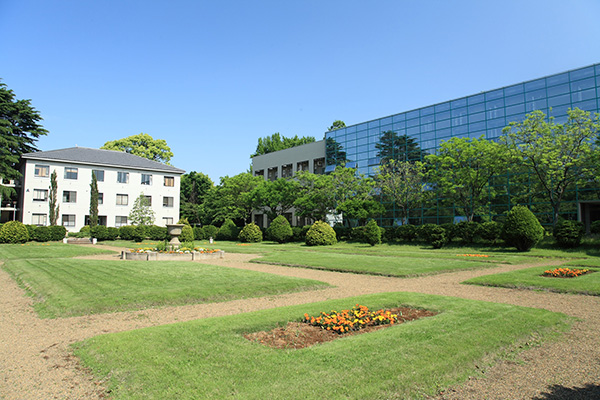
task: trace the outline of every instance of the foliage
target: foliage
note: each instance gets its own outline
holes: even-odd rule
[[[475,222],[471,221],[461,221],[455,225],[455,235],[465,242],[470,244],[474,243],[475,239],[479,234],[479,224]]]
[[[155,214],[151,206],[148,198],[141,192],[134,202],[133,206],[128,217],[132,225],[141,225],[145,226],[152,225],[155,219]]]
[[[206,175],[200,172],[192,171],[182,175],[180,183],[181,190],[180,191],[181,216],[188,218],[189,221],[193,223],[201,223],[206,215],[206,210],[204,206],[204,203],[210,191],[214,189],[214,185],[211,179]]]
[[[141,242],[146,239],[147,235],[147,226],[145,225],[135,225],[133,231],[133,235],[132,240],[136,242]]]
[[[446,232],[444,228],[438,225],[433,225],[428,233],[428,242],[432,245],[434,249],[439,249],[443,247],[447,242]]]
[[[179,237],[180,242],[192,242],[194,239],[194,232],[192,227],[188,224],[184,224],[181,235]]]
[[[479,225],[478,232],[482,239],[486,241],[491,242],[494,244],[500,239],[502,228],[502,224],[498,222],[494,221],[488,221],[490,222],[485,222]]]
[[[409,210],[420,204],[423,199],[425,186],[424,180],[425,174],[425,166],[419,161],[414,162],[404,161],[399,161],[392,158],[382,162],[376,177],[376,186],[380,189],[382,198],[387,201],[394,202],[403,224],[406,223],[409,217]]]
[[[32,225],[26,224],[25,226],[27,229],[30,240],[33,238],[33,235],[35,231],[38,227],[36,225]]]
[[[51,174],[51,183],[49,195],[49,215],[50,225],[56,226],[58,221],[59,213],[60,206],[58,205],[57,196],[58,191],[57,176],[56,169]]]
[[[447,241],[450,242],[455,238],[459,236],[458,233],[459,235],[457,224],[451,223],[440,224],[440,226],[445,229]]]
[[[315,138],[309,136],[303,137],[299,137],[296,135],[293,137],[283,137],[278,133],[274,133],[273,135],[258,139],[258,142],[255,153],[250,156],[253,157],[281,150],[298,146],[309,143],[315,142]]]
[[[518,205],[513,207],[506,217],[501,234],[501,238],[510,246],[516,247],[518,251],[528,251],[538,243],[543,238],[544,230],[540,223],[533,213],[525,206]]]
[[[371,219],[366,225],[364,231],[364,238],[366,242],[372,246],[374,246],[377,244],[381,244],[381,232],[375,220]]]
[[[266,181],[256,186],[252,193],[252,200],[258,210],[265,213],[270,220],[274,220],[278,216],[280,216],[291,211],[294,206],[294,201],[298,198],[299,183],[294,179],[281,178],[273,181]]]
[[[370,199],[363,200],[356,198],[350,198],[337,206],[336,211],[343,214],[344,218],[347,220],[358,220],[359,225],[364,225],[369,218],[374,218],[385,212],[384,206],[378,201]]]
[[[340,120],[335,120],[332,124],[328,129],[328,131],[331,131],[339,129],[346,127],[346,125],[344,121]]]
[[[31,100],[18,100],[12,90],[7,88],[6,84],[0,82],[0,176],[4,179],[16,179],[21,176],[18,165],[22,154],[38,151],[34,144],[40,136],[46,135],[49,132],[41,126],[40,122],[42,118],[39,113],[31,104]],[[0,197],[9,197],[14,191],[14,189],[4,186],[0,180]]]
[[[31,236],[30,234],[30,239],[32,239],[36,241],[37,242],[47,242],[52,240],[53,238],[52,232],[49,226],[38,226],[33,232]]]
[[[90,186],[90,198],[89,217],[90,223],[89,223],[91,227],[98,225],[98,208],[99,194],[96,174],[92,172],[92,176]]]
[[[560,207],[566,192],[576,184],[582,182],[586,177],[592,175],[595,169],[594,160],[594,152],[597,146],[594,142],[600,132],[600,117],[597,113],[594,119],[590,118],[590,113],[577,109],[567,111],[568,117],[566,124],[556,124],[551,116],[547,121],[546,115],[538,110],[531,112],[523,122],[513,122],[504,129],[503,140],[522,166],[530,170],[540,189],[545,194],[553,209],[553,225],[557,224],[560,211]]]
[[[491,177],[506,171],[508,164],[508,152],[506,147],[494,141],[488,141],[482,136],[478,138],[452,138],[446,141],[442,141],[436,154],[427,155],[426,159],[430,167],[428,181],[434,185],[440,196],[450,198],[466,217],[468,221],[472,221],[475,214],[482,212],[482,208],[496,195],[495,187],[489,184]]]
[[[600,234],[600,220],[598,220],[593,222],[592,221],[590,228],[590,232],[593,234]]]
[[[336,141],[333,137],[328,137],[325,141],[325,146],[326,158],[328,165],[344,166],[348,162],[346,150],[344,152],[344,146],[340,143]]]
[[[168,236],[167,229],[168,228],[155,225],[151,225],[146,227],[146,234],[150,240],[158,240],[162,241],[165,240]]]
[[[64,226],[60,225],[54,225],[56,226],[51,226],[49,227],[51,234],[51,240],[54,241],[60,241],[64,239],[67,233],[67,229]]]
[[[316,221],[310,228],[307,233],[305,241],[308,246],[331,245],[337,243],[335,232],[331,226],[324,222],[320,221]]]
[[[153,139],[150,135],[143,133],[116,140],[106,142],[100,149],[119,151],[139,156],[157,162],[168,164],[173,155],[172,151],[164,139]]]
[[[236,240],[239,234],[239,229],[236,225],[231,219],[227,219],[219,229],[216,238],[219,240]]]
[[[424,224],[419,226],[418,226],[416,231],[417,233],[417,238],[420,240],[430,243],[432,239],[431,240],[431,236],[437,225],[433,224]]]
[[[368,307],[357,304],[352,309],[339,312],[332,310],[330,313],[322,312],[316,317],[311,316],[307,313],[304,314],[304,318],[302,322],[328,330],[340,334],[346,333],[352,331],[357,331],[368,326],[387,325],[392,325],[398,322],[398,315],[382,309],[375,311],[370,311]]]
[[[375,147],[378,151],[377,156],[380,157],[380,162],[384,165],[392,161],[397,163],[423,161],[427,153],[421,149],[416,139],[405,134],[401,135],[394,131],[389,130],[382,133],[379,142],[375,144]]]
[[[336,223],[333,227],[334,230],[336,234],[336,238],[339,240],[349,240],[351,237],[352,228],[348,227],[345,226],[339,223]]]
[[[205,235],[203,227],[199,226],[194,226],[193,229],[194,235],[194,239],[197,240],[201,240],[208,239]]]
[[[306,226],[298,227],[299,226],[292,227],[293,236],[292,239],[293,242],[305,242],[306,238],[306,234],[310,228],[312,226],[310,225],[304,225]]]
[[[22,223],[18,221],[9,221],[2,225],[0,229],[0,243],[26,243],[29,239],[29,233],[27,227]]]
[[[85,234],[85,235],[89,235],[91,230],[91,226],[89,225],[84,225],[80,230],[79,232]]]
[[[219,230],[220,229],[213,225],[205,225],[203,228],[204,235],[204,239],[216,238]]]
[[[405,224],[399,226],[395,228],[395,236],[401,240],[410,242],[411,241],[418,238],[418,228],[413,225]]]
[[[555,227],[553,231],[553,235],[557,243],[560,247],[567,248],[571,248],[576,247],[580,245],[584,234],[584,227],[582,223],[577,221],[563,220],[559,220]]]
[[[134,240],[135,235],[134,231],[136,227],[129,225],[125,226],[121,226],[119,229],[119,235],[122,240],[127,240],[129,241]]]
[[[221,177],[219,185],[208,193],[205,204],[206,214],[206,220],[211,223],[222,224],[226,219],[250,221],[252,212],[255,207],[253,195],[254,189],[265,182],[263,178],[253,176],[247,172],[230,177],[229,176]]]
[[[263,239],[262,231],[260,229],[255,223],[250,223],[245,226],[239,233],[238,238],[241,242],[248,243],[257,243],[262,241]]]
[[[586,269],[579,269],[561,268],[557,268],[553,270],[548,270],[544,271],[543,276],[570,278],[577,277],[585,274],[590,271]]]
[[[120,229],[113,227],[108,227],[101,225],[97,225],[91,229],[91,235],[99,241],[111,240],[115,240],[119,237]]]
[[[270,225],[267,229],[267,237],[271,240],[275,241],[279,243],[284,243],[289,241],[293,237],[293,233],[290,225],[288,220],[284,216],[280,215],[273,220]]]

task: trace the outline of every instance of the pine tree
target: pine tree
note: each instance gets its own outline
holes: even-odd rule
[[[132,209],[129,215],[129,219],[132,225],[152,225],[155,219],[155,215],[150,205],[148,198],[142,193],[141,193],[135,201]]]
[[[90,228],[94,227],[98,225],[98,207],[99,195],[97,182],[97,178],[95,174],[96,173],[92,173],[92,180],[90,186],[90,206],[89,213],[90,223],[89,221]]]
[[[59,206],[57,200],[57,194],[58,190],[57,177],[56,170],[54,170],[51,175],[51,184],[49,198],[49,211],[50,225],[57,225],[58,218],[59,214]]]

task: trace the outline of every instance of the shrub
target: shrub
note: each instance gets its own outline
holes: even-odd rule
[[[374,247],[376,244],[381,244],[381,235],[382,237],[381,231],[378,226],[375,220],[370,219],[364,229],[363,234],[364,241]]]
[[[0,229],[0,243],[26,243],[29,239],[29,233],[27,227],[22,223],[18,221],[9,221],[3,225]]]
[[[365,227],[363,226],[359,226],[351,229],[350,239],[353,241],[361,242],[361,243],[365,242],[365,238],[364,233]]]
[[[324,222],[320,221],[316,221],[309,229],[306,235],[306,244],[310,246],[325,245],[332,245],[337,243],[335,232],[331,226]]]
[[[204,234],[204,238],[208,240],[210,238],[216,238],[219,228],[213,225],[207,225],[203,227]]]
[[[105,239],[103,240],[116,240],[119,236],[119,229],[115,227],[108,227],[106,228]]]
[[[96,225],[90,229],[90,234],[92,238],[95,238],[99,241],[107,240],[107,227],[102,225]]]
[[[450,223],[445,223],[440,225],[446,232],[446,237],[448,242],[452,241],[452,240],[458,236],[457,225],[458,224]]]
[[[51,240],[54,241],[61,241],[65,238],[67,231],[67,229],[63,226],[59,225],[55,225],[53,226],[49,226],[48,228],[50,229],[51,235]]]
[[[419,239],[428,243],[431,243],[431,236],[437,228],[435,228],[439,225],[433,224],[426,224],[419,226],[417,229],[417,236]]]
[[[205,233],[203,228],[199,226],[194,226],[193,228],[194,236],[195,240],[202,240],[207,239],[209,238],[205,237]]]
[[[488,242],[492,242],[494,245],[500,238],[501,233],[502,229],[502,224],[494,221],[486,222],[479,225],[479,230],[478,228],[479,235],[482,239]]]
[[[168,235],[166,227],[162,227],[155,225],[151,225],[146,227],[146,233],[147,237],[151,240],[162,241],[166,239]]]
[[[439,249],[443,247],[447,242],[446,232],[444,228],[438,225],[434,225],[429,229],[428,236],[428,241],[435,249]]]
[[[189,224],[185,224],[182,228],[182,232],[178,239],[181,243],[186,242],[193,242],[194,240],[194,234],[193,229]]]
[[[28,232],[29,238],[29,240],[33,239],[34,233],[35,231],[38,227],[35,225],[25,225],[26,228]]]
[[[128,241],[134,240],[135,233],[134,235],[135,226],[128,225],[126,226],[121,226],[119,229],[119,235],[122,240],[130,240]]]
[[[553,232],[553,235],[557,243],[560,247],[567,248],[571,248],[579,246],[584,235],[584,227],[581,222],[566,220],[560,220],[556,225]]]
[[[84,236],[81,237],[88,237],[90,234],[90,226],[88,225],[84,225],[80,230],[79,232],[83,234]]]
[[[402,225],[395,228],[395,236],[399,239],[403,241],[411,241],[415,239],[417,239],[418,236],[417,231],[418,230],[416,226],[412,225]]]
[[[344,226],[340,223],[336,223],[333,228],[336,234],[337,239],[340,240],[350,240],[352,231],[352,228]]]
[[[135,225],[133,231],[133,235],[132,239],[136,242],[141,242],[146,239],[147,235],[147,226],[143,225]]]
[[[385,230],[382,231],[382,240],[385,239],[385,241],[389,242],[393,242],[396,238],[396,227],[391,227],[384,229],[385,228],[380,228]]]
[[[476,222],[468,221],[461,221],[455,225],[455,235],[465,242],[468,243],[474,243],[475,239],[479,234],[479,226]]]
[[[290,240],[293,236],[293,232],[290,225],[288,220],[283,215],[279,215],[272,221],[270,226],[267,229],[267,234],[270,240],[275,241],[279,243],[284,243]]]
[[[263,235],[261,229],[254,223],[250,223],[243,228],[239,233],[238,238],[241,242],[250,243],[255,243],[263,241]]]
[[[501,231],[501,238],[505,241],[507,245],[516,247],[518,251],[528,251],[538,243],[544,237],[544,230],[537,218],[527,207],[518,205],[513,207],[507,216]]]
[[[231,219],[227,219],[219,229],[217,233],[217,239],[222,240],[228,240],[232,241],[237,239],[239,233],[239,229]]]
[[[38,242],[44,242],[51,241],[52,239],[52,233],[50,227],[46,226],[38,226],[33,232],[33,236],[29,238],[32,239]]]
[[[306,234],[310,228],[312,226],[308,225],[304,225],[306,226],[298,227],[292,227],[293,237],[292,236],[292,241],[297,242],[304,242],[306,238]]]
[[[598,220],[593,222],[592,221],[590,228],[590,232],[593,234],[600,234],[600,220]]]

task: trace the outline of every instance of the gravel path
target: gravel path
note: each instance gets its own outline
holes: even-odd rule
[[[475,271],[461,271],[418,278],[405,279],[341,273],[249,263],[256,255],[228,253],[225,259],[206,263],[328,282],[336,287],[328,289],[211,304],[204,304],[58,319],[39,319],[31,308],[32,302],[4,270],[0,270],[0,397],[4,400],[21,399],[103,399],[102,382],[97,382],[87,371],[80,367],[69,351],[69,344],[98,335],[208,317],[227,315],[277,307],[380,292],[403,291],[436,294],[541,308],[564,313],[579,319],[561,341],[550,341],[522,352],[516,360],[503,360],[484,370],[484,376],[472,379],[439,395],[439,399],[582,399],[600,398],[600,297],[561,294],[520,290],[460,285],[461,281],[478,276],[530,267],[534,265],[506,265]],[[86,257],[97,259],[117,259],[112,254]],[[558,261],[552,260],[543,265],[557,265]]]

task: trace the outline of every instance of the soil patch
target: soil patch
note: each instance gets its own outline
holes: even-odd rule
[[[319,327],[300,322],[290,322],[284,327],[279,327],[269,331],[264,331],[246,334],[244,336],[247,340],[258,342],[271,348],[284,349],[299,349],[349,336],[366,333],[394,326],[401,323],[435,315],[438,313],[427,310],[404,307],[398,307],[386,310],[398,315],[398,322],[394,324],[367,326],[362,329],[341,334],[326,330]]]

